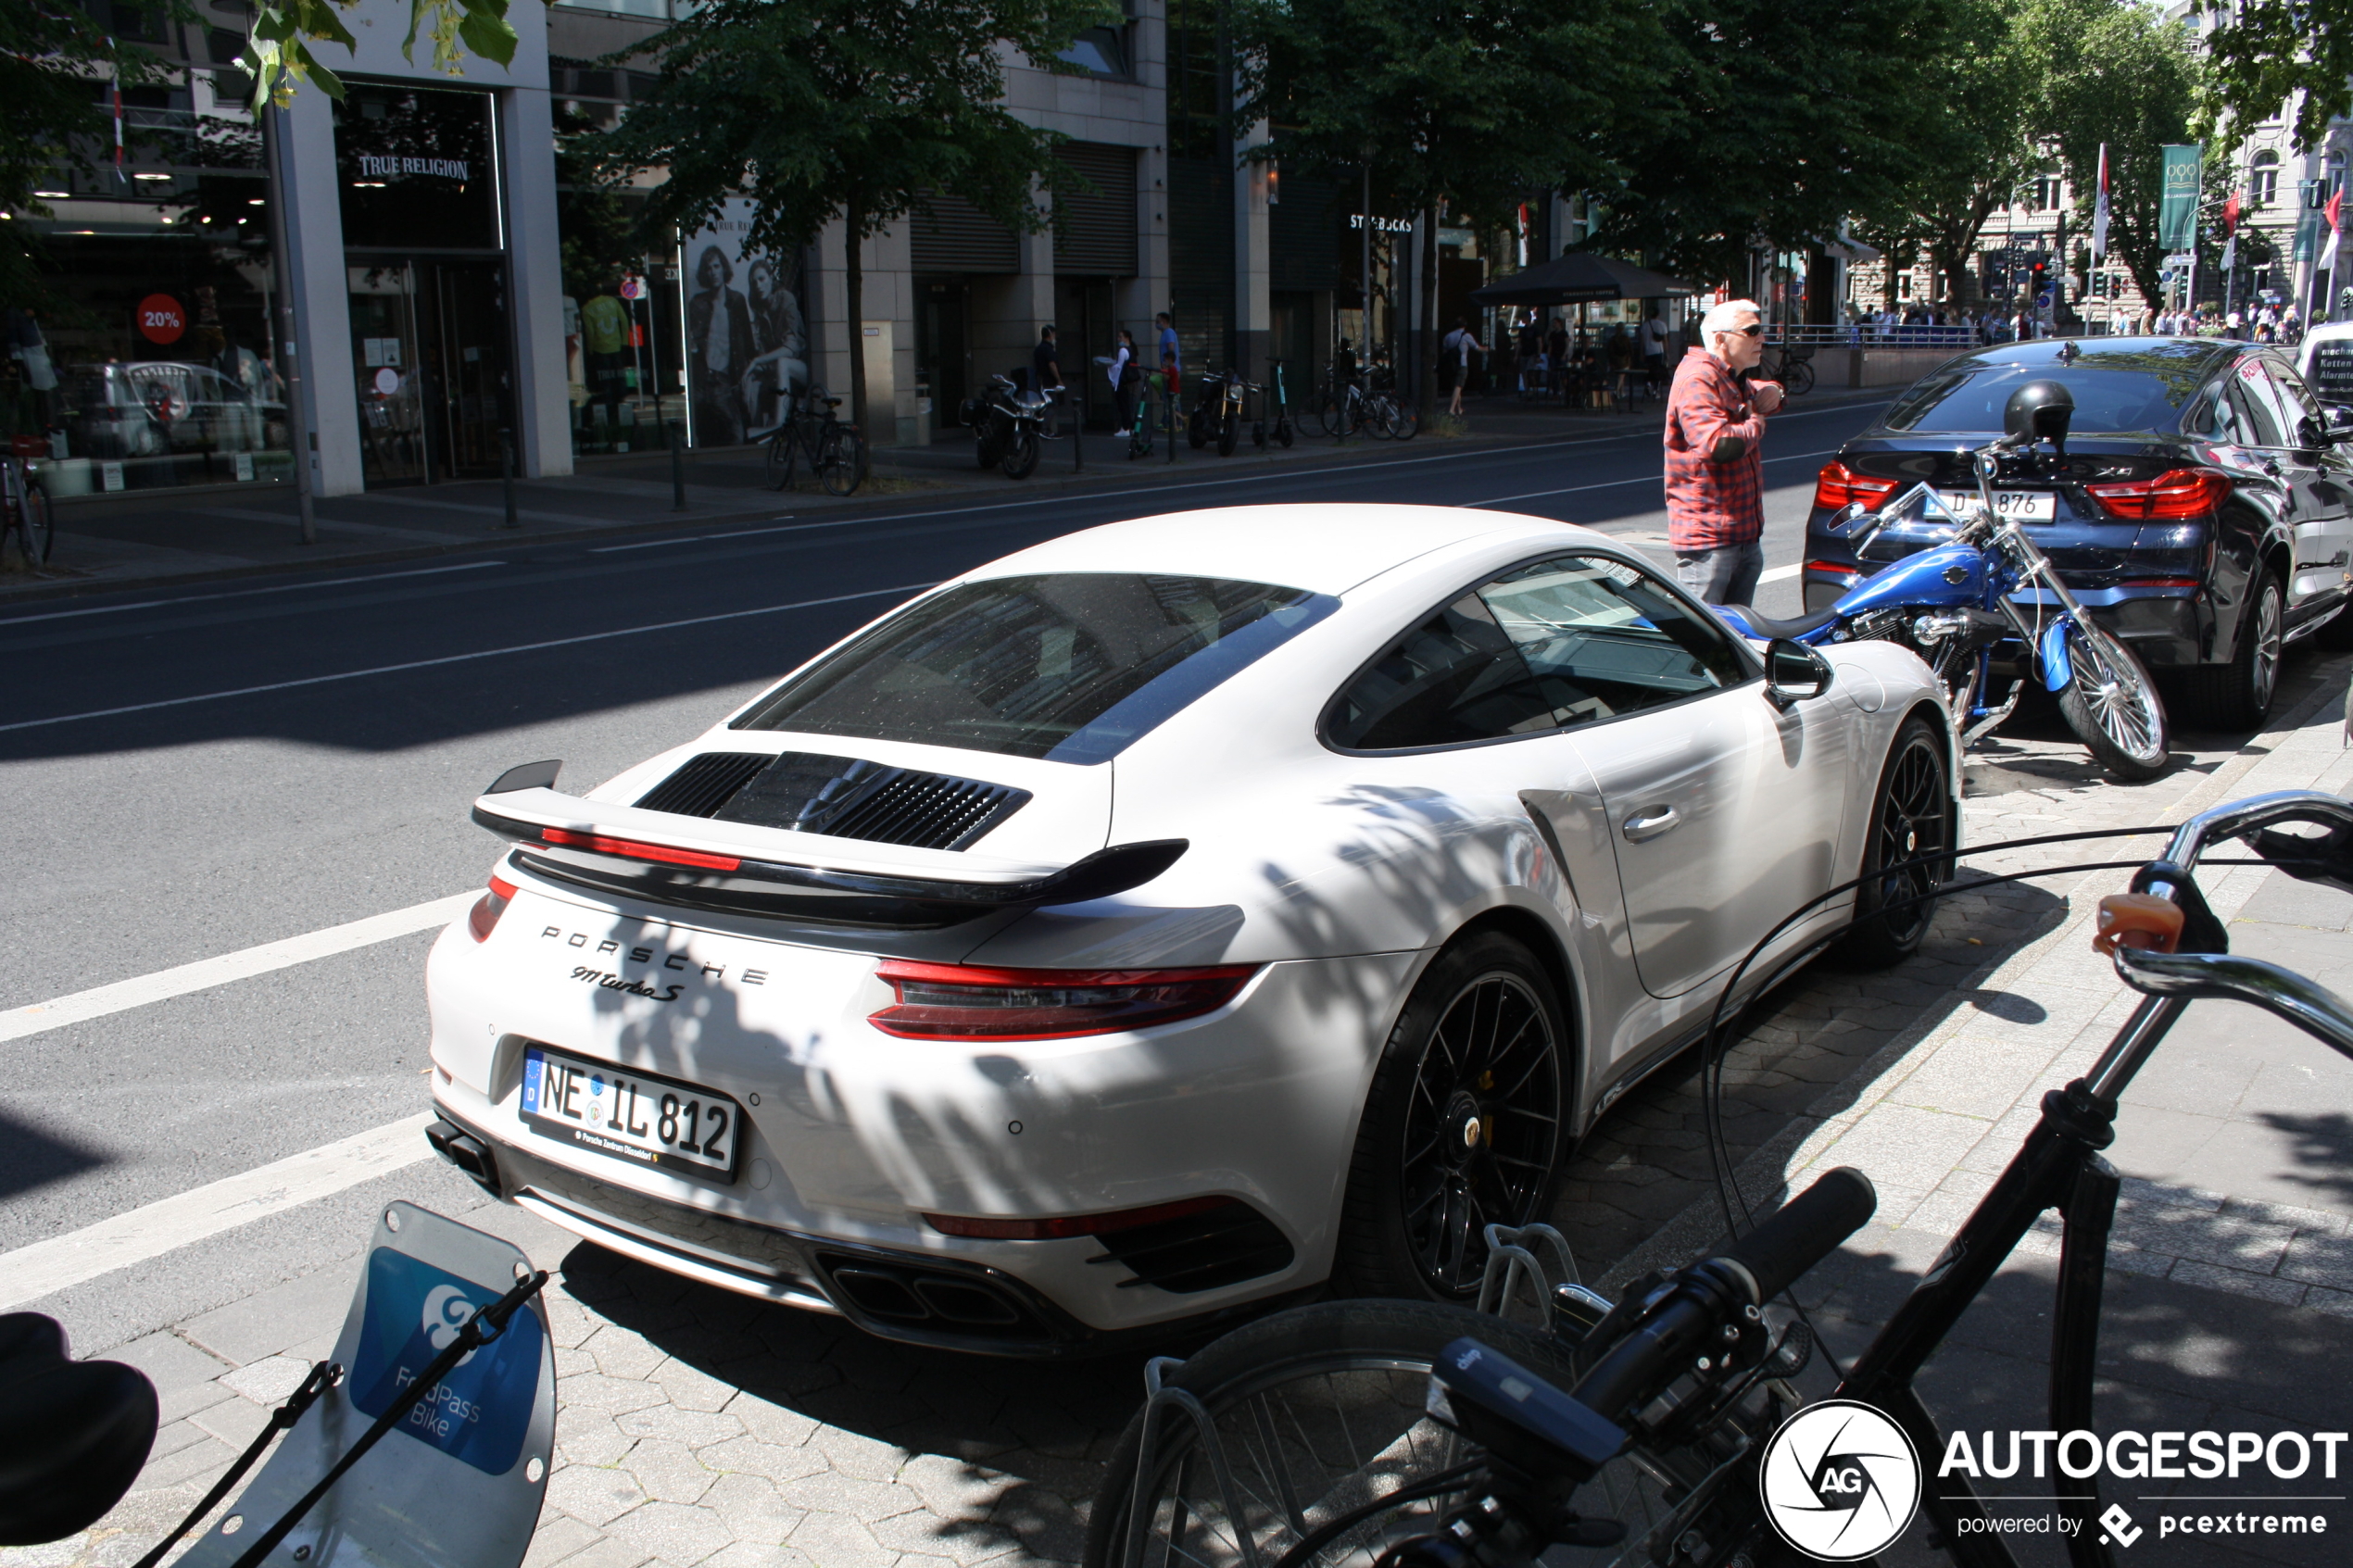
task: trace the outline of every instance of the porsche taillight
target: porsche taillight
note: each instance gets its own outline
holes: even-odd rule
[[[2086,493],[2114,518],[2136,521],[2196,519],[2211,515],[2230,494],[2233,484],[2230,475],[2214,469],[2175,469],[2150,480],[2087,484]]]
[[[1834,510],[1858,501],[1869,510],[1876,510],[1899,486],[1898,482],[1873,478],[1857,473],[1842,461],[1834,459],[1820,470],[1813,505],[1818,508]]]
[[[1210,1012],[1232,1000],[1258,966],[1236,965],[1185,969],[1089,971],[995,968],[890,960],[882,962],[876,973],[895,990],[895,1003],[869,1016],[877,1030],[903,1038],[950,1040],[1041,1040],[1124,1032],[1169,1023]]]
[[[487,891],[469,909],[468,922],[470,933],[477,943],[488,940],[501,916],[517,892],[516,886],[494,875],[488,879]]]

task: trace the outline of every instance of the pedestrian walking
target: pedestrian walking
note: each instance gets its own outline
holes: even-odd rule
[[[1641,328],[1640,340],[1644,370],[1650,386],[1654,393],[1664,386],[1667,377],[1666,358],[1667,334],[1660,308],[1656,304],[1651,304]]]
[[[1748,604],[1763,570],[1761,447],[1766,417],[1781,407],[1781,388],[1772,382],[1743,383],[1741,377],[1761,360],[1763,326],[1760,307],[1750,300],[1729,300],[1711,308],[1701,321],[1701,345],[1689,349],[1676,370],[1668,399],[1664,433],[1666,491],[1669,542],[1682,587],[1707,603]]]
[[[1045,433],[1050,438],[1058,434],[1058,421],[1055,417],[1061,399],[1053,395],[1060,392],[1064,385],[1058,360],[1057,332],[1054,324],[1049,323],[1042,327],[1039,342],[1034,349],[1031,371],[1031,385],[1034,390],[1048,395],[1051,399],[1046,408]]]
[[[1463,318],[1456,318],[1453,328],[1441,341],[1440,361],[1440,391],[1451,393],[1449,417],[1461,417],[1464,390],[1469,380],[1472,357],[1481,346]]]
[[[1117,332],[1116,348],[1107,373],[1116,404],[1118,427],[1123,432],[1132,431],[1135,423],[1138,398],[1142,377],[1136,343],[1131,330],[1121,328]]]
[[[1160,367],[1165,381],[1166,395],[1173,399],[1181,395],[1181,354],[1177,336],[1170,313],[1164,311],[1155,317],[1158,332],[1157,349]]]

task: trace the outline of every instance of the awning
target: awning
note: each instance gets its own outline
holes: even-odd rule
[[[1554,306],[1602,300],[1689,297],[1701,292],[1691,285],[1614,258],[1585,252],[1570,251],[1554,259],[1534,265],[1471,292],[1468,297],[1475,306]]]

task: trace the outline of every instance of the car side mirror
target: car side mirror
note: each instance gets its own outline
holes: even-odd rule
[[[2353,407],[2331,406],[2324,409],[2322,430],[2324,444],[2342,444],[2353,442]]]
[[[1834,682],[1834,668],[1816,650],[1788,638],[1774,638],[1765,649],[1768,699],[1784,712],[1799,702],[1822,696]]]

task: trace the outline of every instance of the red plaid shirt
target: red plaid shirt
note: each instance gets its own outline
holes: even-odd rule
[[[1743,386],[1722,362],[1704,349],[1692,347],[1676,370],[1667,407],[1665,433],[1665,483],[1670,549],[1679,552],[1695,552],[1757,540],[1762,531],[1761,439],[1766,420],[1755,411]],[[1746,445],[1739,456],[1721,462],[1712,457],[1727,437],[1740,438]]]

